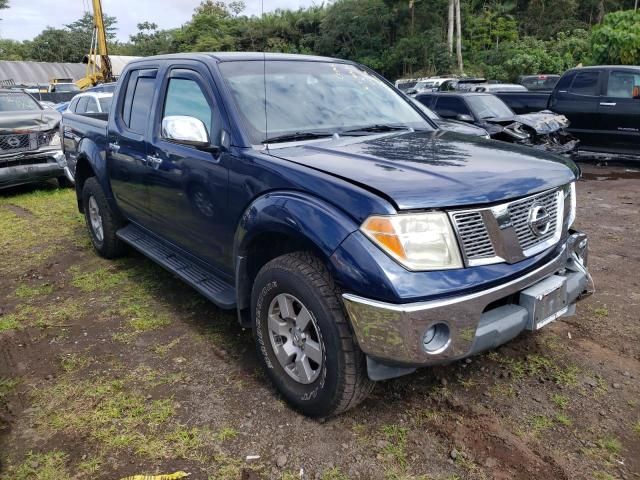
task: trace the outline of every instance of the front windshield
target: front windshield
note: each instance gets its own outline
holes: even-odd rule
[[[56,93],[57,92],[75,92],[80,91],[79,87],[77,85],[70,83],[60,83],[54,85]]]
[[[255,145],[262,143],[268,138],[310,132],[331,134],[373,125],[388,125],[410,127],[416,129],[433,130],[427,121],[399,94],[375,76],[358,66],[340,63],[300,61],[240,61],[220,63],[220,68],[239,110],[245,121],[251,142]],[[265,90],[267,99],[265,106]]]
[[[21,111],[37,111],[42,109],[38,103],[29,95],[22,93],[2,93],[0,96],[0,112]]]
[[[433,86],[433,82],[421,81],[423,82],[418,82],[415,88],[418,90],[425,89]]]
[[[510,117],[514,115],[513,111],[500,99],[492,95],[471,95],[466,98],[467,102],[475,115],[480,119],[501,118]]]

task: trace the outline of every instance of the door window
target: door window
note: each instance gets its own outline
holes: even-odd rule
[[[577,74],[573,82],[569,91],[570,93],[578,95],[595,96],[598,94],[597,88],[598,88],[599,77],[600,73],[596,71],[590,71],[586,72],[581,72]]]
[[[178,115],[195,117],[202,121],[210,136],[212,129],[212,122],[213,112],[200,86],[194,80],[177,78],[171,78],[168,85],[164,109],[164,117]]]
[[[89,98],[89,97],[84,96],[86,97],[81,97],[78,102],[76,109],[76,113],[86,113],[87,109],[87,106]]]
[[[626,71],[612,71],[609,75],[607,86],[607,97],[622,98],[638,98],[640,95],[640,74]]]
[[[155,87],[155,78],[156,70],[135,70],[130,73],[127,84],[122,110],[122,120],[129,130],[139,134],[144,134],[149,120]]]
[[[95,99],[91,97],[88,97],[88,100],[86,108],[86,112],[89,113],[98,113],[98,108],[97,103]]]
[[[462,99],[455,97],[447,97],[443,96],[437,98],[435,109],[437,113],[446,118],[454,118],[461,114],[464,115],[471,115],[471,112],[462,100]]]

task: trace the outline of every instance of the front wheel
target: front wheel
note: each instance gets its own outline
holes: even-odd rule
[[[367,378],[365,357],[355,342],[345,316],[339,293],[330,275],[320,260],[310,253],[299,252],[279,257],[267,263],[257,275],[252,292],[252,308],[258,353],[269,377],[288,402],[305,414],[314,417],[325,417],[343,412],[362,402],[371,391],[374,384]]]

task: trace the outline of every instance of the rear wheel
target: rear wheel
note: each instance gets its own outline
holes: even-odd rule
[[[310,253],[300,252],[279,257],[266,264],[257,275],[252,292],[252,310],[255,320],[256,343],[261,360],[270,378],[288,402],[309,416],[324,417],[340,413],[360,403],[372,390],[374,383],[369,380],[366,373],[365,357],[356,344],[346,319],[338,290],[321,261]]]
[[[91,177],[85,181],[82,192],[82,196],[86,223],[92,243],[96,251],[102,256],[106,258],[115,258],[122,255],[126,251],[126,246],[116,235],[117,230],[123,226],[123,223],[118,215],[111,210],[101,187],[95,177]]]

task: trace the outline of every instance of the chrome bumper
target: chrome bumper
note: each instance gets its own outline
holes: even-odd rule
[[[343,295],[343,300],[360,347],[368,357],[371,377],[378,380],[371,373],[372,364],[413,367],[432,365],[457,360],[500,345],[510,340],[527,328],[533,328],[535,313],[521,294],[526,289],[554,276],[566,286],[561,299],[565,307],[556,311],[557,317],[575,313],[575,302],[593,292],[593,282],[587,270],[587,236],[581,233],[572,233],[557,256],[543,265],[510,282],[482,291],[452,298],[407,304],[393,304],[371,300],[347,293]],[[435,324],[444,324],[449,337],[442,347],[429,352],[423,346],[423,337],[428,329]],[[492,303],[507,298],[497,306],[488,308]],[[399,375],[389,373],[385,378]]]
[[[66,160],[64,154],[59,150],[43,150],[41,151],[27,152],[14,155],[10,155],[0,156],[0,188],[5,188],[26,183],[41,181],[59,177],[64,175],[71,180],[74,178],[68,170]],[[13,159],[19,158],[30,159],[42,159],[43,163],[32,163],[3,166],[2,162],[8,158]]]

